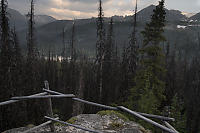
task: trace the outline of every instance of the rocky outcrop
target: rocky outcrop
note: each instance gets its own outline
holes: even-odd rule
[[[71,119],[74,119],[74,124],[80,125],[83,127],[100,131],[107,133],[142,133],[147,132],[145,129],[138,124],[131,121],[128,121],[114,114],[108,115],[90,114],[91,115],[85,114],[84,114],[73,118]],[[68,131],[71,133],[77,132],[78,133],[83,133],[80,130],[69,126]]]
[[[122,117],[119,115],[112,112],[113,113],[105,114],[102,113],[98,114],[82,114],[78,116],[71,118],[68,122],[73,124],[78,125],[82,127],[99,131],[105,133],[150,133],[150,131],[145,130],[143,127],[136,123],[128,120],[126,118]],[[87,132],[70,126],[66,126],[61,124],[55,123],[57,132],[68,133],[89,133]],[[44,127],[34,132],[37,133],[49,133],[50,131],[49,127]],[[14,129],[3,133],[15,133],[24,130],[28,128],[22,128],[20,129]]]

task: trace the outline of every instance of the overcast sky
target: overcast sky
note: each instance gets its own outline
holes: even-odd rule
[[[50,15],[58,19],[69,19],[86,18],[93,17],[97,16],[97,4],[98,0],[35,0],[36,6],[36,14],[43,14]],[[132,9],[133,11],[134,7],[135,0],[103,0],[103,7],[105,16],[120,15],[128,15],[132,14]],[[176,9],[185,12],[193,13],[197,13],[200,12],[200,0],[165,0],[166,2],[166,7],[169,9]],[[29,9],[30,0],[8,0],[9,6],[11,8],[15,9],[19,11],[23,14],[27,13]],[[140,10],[141,9],[151,4],[157,4],[159,0],[138,0],[138,5]]]

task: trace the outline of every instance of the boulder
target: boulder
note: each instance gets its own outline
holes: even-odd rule
[[[112,112],[108,114],[104,113],[94,114],[83,114],[73,117],[69,120],[66,122],[73,124],[78,125],[85,128],[90,129],[91,129],[105,133],[152,133],[149,131],[144,129],[143,127],[136,123],[132,121],[130,121],[118,113],[114,113],[114,111],[110,111]],[[89,132],[69,126],[63,125],[64,124],[55,123],[57,132],[64,133],[89,133]],[[32,133],[50,133],[50,130],[48,126],[37,130]],[[27,128],[17,128],[19,129],[14,129],[4,132],[5,133],[17,133],[29,129]]]

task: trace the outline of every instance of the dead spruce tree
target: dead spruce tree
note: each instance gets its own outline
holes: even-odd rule
[[[139,51],[138,53],[139,46],[137,42],[136,33],[138,32],[136,31],[137,25],[137,0],[136,1],[136,2],[134,14],[133,19],[131,25],[132,23],[132,31],[129,38],[129,42],[128,46],[124,45],[123,51],[122,54],[121,71],[121,77],[122,77],[120,89],[121,94],[120,92],[122,98],[121,99],[122,102],[127,101],[127,96],[128,96],[130,92],[129,90],[134,86],[134,82],[133,80],[135,76],[137,68],[139,56]]]
[[[96,52],[96,56],[97,72],[97,82],[99,90],[99,101],[102,101],[103,82],[103,64],[105,53],[105,30],[103,16],[104,16],[102,6],[102,2],[103,1],[99,0],[99,5],[97,23],[97,35]]]
[[[115,92],[115,85],[113,84],[115,77],[114,79],[114,74],[113,69],[118,66],[114,66],[115,46],[114,37],[113,24],[113,20],[112,17],[109,23],[107,35],[105,46],[105,50],[104,48],[105,54],[103,62],[103,75],[102,73],[103,81],[103,90],[102,95],[103,99],[103,103],[110,103],[114,98],[113,92]]]
[[[25,82],[26,86],[26,95],[28,95],[36,93],[41,91],[40,88],[40,83],[44,82],[40,80],[39,65],[38,61],[39,55],[36,44],[36,37],[34,25],[34,4],[35,4],[34,0],[31,0],[31,6],[30,11],[27,16],[28,18],[28,25],[27,44],[27,51],[28,49],[26,64],[26,70],[25,68],[26,74]],[[41,118],[45,115],[40,112],[44,112],[42,108],[41,107],[41,101],[34,100],[34,101],[27,102],[27,109],[28,117],[27,115],[29,122],[37,123],[36,124],[40,122]]]
[[[127,86],[132,87],[133,85],[133,77],[135,76],[138,62],[138,53],[139,45],[138,45],[136,36],[137,30],[136,32],[137,24],[137,0],[136,1],[135,10],[133,22],[132,25],[133,23],[133,28],[132,32],[130,36],[130,39],[129,44],[127,50],[128,54],[127,52],[128,56],[128,75],[129,85]]]

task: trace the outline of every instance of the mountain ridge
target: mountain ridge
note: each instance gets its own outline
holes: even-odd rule
[[[21,14],[20,12],[14,9],[8,8],[8,17],[10,20],[10,24],[11,28],[14,27],[19,31],[20,30],[24,30],[22,29],[27,28],[27,21],[28,21],[26,16]],[[44,15],[35,15],[35,23],[36,27],[50,23],[57,20],[58,19],[53,18],[52,16]]]
[[[65,32],[65,41],[66,45],[69,45],[70,41],[71,33],[71,31],[73,20],[54,20],[53,18],[52,22],[46,23],[48,24],[44,24],[37,26],[36,24],[36,30],[37,34],[36,35],[38,48],[42,50],[47,50],[51,49],[56,51],[54,52],[58,52],[62,51],[63,45],[63,38],[62,40],[63,28]],[[82,50],[84,50],[83,49],[92,53],[93,51],[93,54],[95,50],[96,36],[96,19],[97,18],[93,17],[92,18],[84,19],[79,19],[75,20],[76,38],[77,42],[76,43],[78,48]],[[166,18],[167,20],[165,29],[166,33],[165,32],[166,36],[170,42],[176,42],[178,37],[175,37],[175,35],[178,36],[182,34],[187,34],[187,32],[191,33],[191,29],[185,29],[185,31],[182,30],[177,28],[177,25],[182,25],[183,20],[187,20],[186,22],[187,24],[188,19],[185,15],[183,15],[181,11],[175,10],[170,10],[166,9],[166,14],[167,12]],[[131,32],[132,27],[131,23],[133,19],[133,16],[124,16],[126,17],[119,16],[115,16],[113,17],[114,21],[114,30],[116,38],[117,45],[118,45],[120,49],[124,43],[128,43],[127,40],[128,39]],[[151,5],[143,9],[138,12],[138,17],[137,32],[140,33],[144,28],[145,24],[149,21],[150,21],[151,16],[153,13],[153,9],[155,9],[155,5]],[[23,47],[24,49],[26,46],[26,42],[27,26],[22,29],[18,30],[20,43]],[[105,24],[105,28],[107,29],[110,20],[109,16],[104,18]],[[142,40],[142,38],[140,34],[138,34],[138,40]],[[192,39],[195,40],[197,39]],[[138,42],[141,43],[143,42]]]
[[[195,14],[191,13],[188,13],[182,12],[178,10],[173,9],[169,10],[170,9],[165,8],[167,15],[168,16],[166,16],[169,21],[176,21],[182,19],[192,18],[193,16],[198,15],[200,20],[200,13]],[[57,19],[49,15],[42,14],[39,14],[35,15],[36,26],[40,26],[46,24],[56,21],[58,21]],[[138,17],[138,21],[141,21],[145,19],[146,17],[149,20],[153,12],[152,12],[155,7],[157,6],[153,5],[150,5],[144,8],[137,12],[139,17]],[[8,10],[9,14],[13,15],[14,13],[13,18],[16,19],[18,18],[14,15],[18,14],[18,17],[21,18],[22,24],[20,25],[24,25],[25,22],[23,21],[27,21],[26,17],[20,13],[20,12],[15,9],[13,9],[9,8]],[[122,16],[114,15],[116,16],[111,16],[117,21],[129,21],[130,19],[133,15],[127,16]],[[94,17],[91,18],[81,19],[78,20],[87,20],[94,19]],[[105,17],[105,19],[109,19],[111,17]],[[11,21],[13,25],[14,23],[12,22],[12,18]]]

